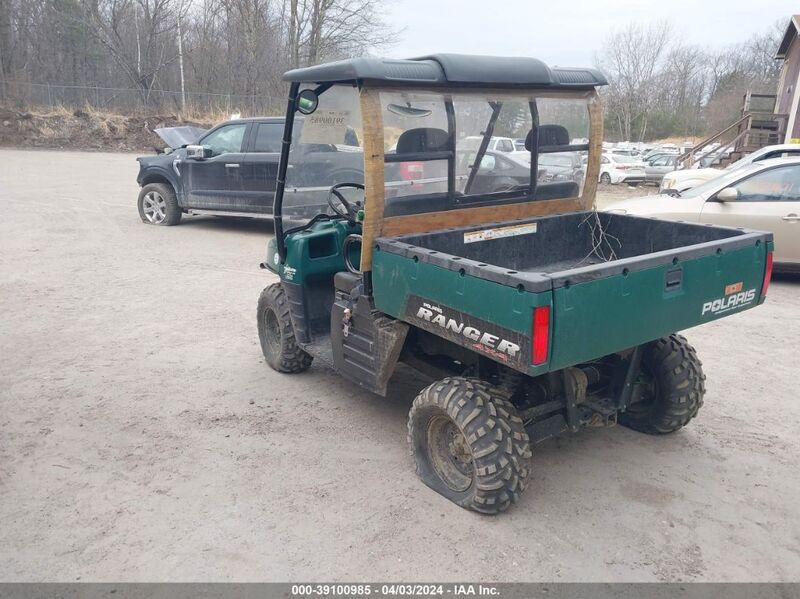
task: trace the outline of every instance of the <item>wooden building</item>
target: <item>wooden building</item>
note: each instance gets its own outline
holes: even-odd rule
[[[788,115],[785,138],[785,143],[800,143],[800,20],[800,14],[792,16],[776,55],[776,60],[783,60],[774,113]]]

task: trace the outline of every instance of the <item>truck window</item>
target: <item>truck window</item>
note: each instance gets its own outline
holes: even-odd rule
[[[281,149],[282,138],[284,126],[283,123],[259,123],[257,129],[255,141],[253,148],[253,152],[266,153],[279,153]]]
[[[238,123],[221,127],[208,134],[202,141],[202,145],[211,149],[212,156],[216,156],[227,153],[237,153],[241,151],[243,138],[247,127],[247,123]]]

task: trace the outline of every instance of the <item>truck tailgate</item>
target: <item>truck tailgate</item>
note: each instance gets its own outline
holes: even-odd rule
[[[766,255],[772,243],[757,241],[729,251],[712,250],[711,254],[672,259],[674,263],[639,270],[630,265],[616,275],[580,282],[581,272],[554,273],[553,306],[553,324],[550,368],[556,369],[593,359],[627,348],[749,308],[763,301],[761,292],[765,274]]]

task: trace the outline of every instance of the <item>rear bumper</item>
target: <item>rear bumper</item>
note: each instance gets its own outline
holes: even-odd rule
[[[607,173],[609,176],[612,184],[642,182],[646,180],[646,176],[644,173],[638,174],[630,174],[622,172],[614,171],[608,171]]]
[[[628,175],[626,174],[621,176],[620,181],[626,183],[639,182],[643,182],[647,179],[645,175]]]

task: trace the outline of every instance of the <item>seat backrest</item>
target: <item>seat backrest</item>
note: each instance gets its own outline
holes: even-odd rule
[[[536,185],[535,200],[541,200],[562,199],[578,197],[580,190],[579,184],[573,181],[559,181],[561,182],[540,183]]]
[[[540,147],[545,146],[556,146],[569,145],[570,142],[568,130],[564,127],[560,125],[549,124],[538,126],[538,144]],[[532,145],[533,129],[526,136],[525,145],[526,151],[531,151]]]
[[[448,143],[448,133],[442,129],[434,128],[418,128],[408,130],[403,132],[398,139],[396,149],[396,154],[414,154],[445,151],[449,150]]]

